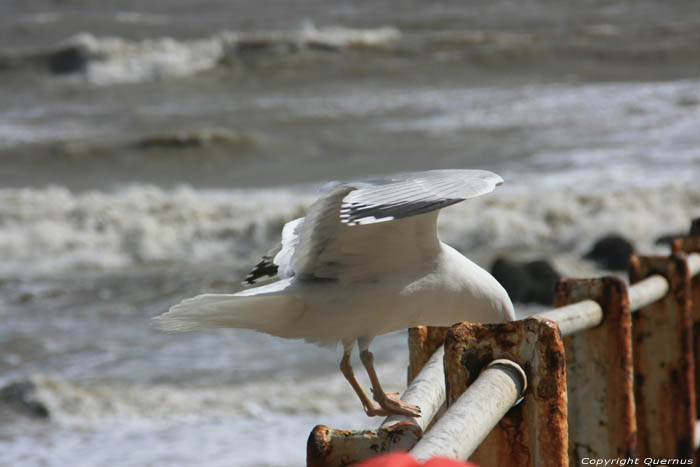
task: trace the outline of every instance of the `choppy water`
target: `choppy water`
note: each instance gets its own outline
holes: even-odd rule
[[[303,465],[307,433],[318,423],[344,428],[373,427],[337,369],[340,352],[235,329],[172,336],[151,330],[149,319],[181,299],[205,291],[236,291],[249,266],[276,241],[283,223],[304,213],[324,181],[430,168],[485,168],[501,173],[507,182],[492,195],[448,208],[441,216],[441,237],[486,267],[496,256],[549,257],[563,274],[586,275],[602,273],[580,257],[602,233],[619,232],[633,239],[641,252],[664,252],[654,241],[660,235],[682,232],[700,212],[700,40],[700,11],[695,2],[549,4],[534,2],[374,2],[363,6],[324,2],[217,2],[194,6],[187,2],[149,2],[147,6],[99,2],[3,2],[0,12],[0,388],[24,381],[30,398],[48,409],[49,419],[32,418],[0,395],[0,465],[96,466],[111,465]],[[377,339],[374,349],[386,387],[400,391],[406,374],[405,332]]]

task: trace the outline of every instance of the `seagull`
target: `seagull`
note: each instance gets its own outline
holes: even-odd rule
[[[420,416],[420,408],[400,400],[397,393],[385,393],[377,376],[369,347],[375,336],[420,325],[447,326],[463,321],[496,323],[515,320],[514,309],[508,294],[493,276],[439,239],[437,231],[438,214],[442,208],[491,192],[504,181],[499,175],[486,170],[432,170],[398,175],[377,179],[328,185],[323,196],[310,206],[305,217],[290,221],[283,227],[280,245],[265,255],[244,280],[250,287],[234,294],[204,294],[183,301],[154,319],[157,327],[169,331],[186,331],[215,328],[248,328],[284,338],[301,339],[324,346],[344,344],[340,370],[359,398],[367,416],[404,415],[414,417]],[[354,375],[349,359],[356,343],[371,384],[373,399],[366,394]]]

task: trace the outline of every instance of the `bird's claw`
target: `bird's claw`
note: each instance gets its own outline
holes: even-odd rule
[[[421,409],[418,407],[407,403],[401,400],[398,393],[386,393],[383,401],[379,401],[380,405],[388,412],[391,414],[402,415],[412,417],[419,417],[421,414]]]
[[[364,407],[365,411],[368,416],[379,416],[402,415],[412,417],[419,417],[421,414],[421,410],[419,407],[406,403],[399,398],[399,393],[395,392],[390,393],[384,393],[382,398],[381,396],[375,398],[379,405],[366,406]]]

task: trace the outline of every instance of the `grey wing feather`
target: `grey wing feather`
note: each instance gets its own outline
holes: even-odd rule
[[[437,210],[492,191],[504,181],[498,174],[483,170],[436,170],[409,174],[348,185],[357,187],[344,197],[340,209],[340,221],[348,225],[359,225],[381,222],[413,216]]]

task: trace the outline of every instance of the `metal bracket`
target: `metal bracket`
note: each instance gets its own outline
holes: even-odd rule
[[[632,256],[630,267],[630,282],[635,283],[655,274],[665,277],[671,288],[664,298],[642,308],[633,314],[633,345],[635,380],[635,395],[638,436],[638,455],[643,458],[693,458],[694,449],[696,406],[695,379],[690,293],[690,273],[685,253],[676,252],[669,257]]]
[[[530,318],[525,320],[499,324],[462,323],[449,329],[445,344],[445,363],[448,406],[456,402],[469,385],[473,383],[484,368],[494,360],[504,358],[516,362],[525,370],[529,387],[522,403],[511,409],[492,431],[470,459],[480,466],[546,466],[558,467],[568,465],[567,448],[567,419],[565,358],[563,342],[557,325],[553,322],[542,318]]]
[[[347,466],[387,452],[398,451],[406,451],[412,448],[422,435],[421,429],[413,423],[403,422],[379,429],[369,430],[345,430],[335,429],[322,425],[317,425],[312,431],[307,442],[307,467]]]
[[[631,322],[628,292],[625,282],[616,277],[604,277],[593,279],[563,279],[557,284],[556,295],[557,307],[589,299],[599,302],[604,314],[601,325],[565,337],[567,382],[568,390],[569,453],[571,465],[580,465],[583,458],[603,459],[636,457],[636,425],[633,389],[633,376],[631,334]]]
[[[690,286],[691,288],[691,318],[693,325],[693,351],[696,358],[700,357],[700,274],[697,274],[691,278]],[[684,252],[688,254],[695,253],[700,253],[700,218],[693,221],[689,236],[675,239],[672,243],[672,250],[674,253],[679,252]],[[696,410],[697,410],[696,417],[700,418],[700,387],[700,365],[695,365],[695,372]]]

